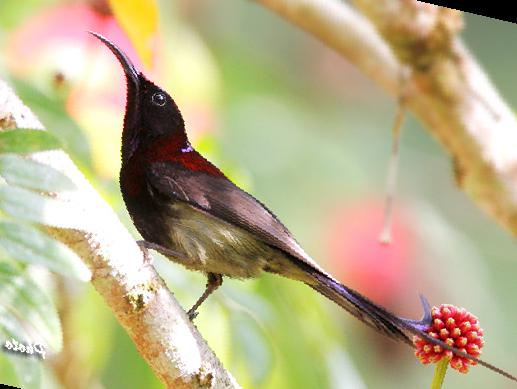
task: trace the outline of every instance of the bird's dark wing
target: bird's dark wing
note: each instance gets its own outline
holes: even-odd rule
[[[182,201],[202,210],[219,219],[237,226],[251,233],[265,243],[282,251],[316,269],[325,272],[303,250],[287,229],[269,209],[255,198],[238,187],[225,177],[212,175],[202,172],[188,170],[181,164],[174,162],[156,162],[151,165],[147,171],[146,177],[153,190],[167,197]]]
[[[337,289],[336,285],[340,285],[321,269],[301,248],[286,228],[267,207],[250,195],[239,188],[226,178],[207,174],[185,169],[181,164],[172,162],[160,162],[152,165],[147,174],[147,178],[152,190],[159,193],[169,199],[180,200],[200,209],[223,221],[236,225],[249,232],[265,243],[279,249],[300,261],[299,266],[305,270],[308,274],[312,274],[314,282],[308,283],[316,290],[337,303],[360,320],[384,334],[393,338],[409,342],[409,338],[398,328],[366,305],[359,297],[355,298],[351,292],[343,295],[343,289]]]

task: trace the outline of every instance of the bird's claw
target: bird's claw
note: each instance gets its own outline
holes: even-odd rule
[[[198,316],[198,312],[196,310],[192,309],[188,311],[187,314],[188,317],[191,322]]]
[[[153,257],[150,255],[148,247],[146,244],[147,242],[144,240],[138,240],[136,242],[142,252],[144,256],[144,265],[151,265],[153,262]]]

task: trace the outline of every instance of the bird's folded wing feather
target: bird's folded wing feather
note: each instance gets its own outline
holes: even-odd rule
[[[151,165],[146,174],[147,181],[153,190],[168,198],[185,202],[225,222],[235,225],[252,234],[265,243],[282,251],[312,267],[326,274],[303,250],[287,229],[269,209],[255,198],[238,187],[225,177],[220,177],[186,169],[183,165],[173,162],[156,162]]]

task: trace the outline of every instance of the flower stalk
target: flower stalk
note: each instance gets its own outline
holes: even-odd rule
[[[436,365],[433,380],[431,384],[431,389],[441,389],[444,381],[450,359],[446,357],[447,358],[442,358]]]

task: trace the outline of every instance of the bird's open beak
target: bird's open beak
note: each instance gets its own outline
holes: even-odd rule
[[[105,44],[111,51],[116,57],[120,63],[126,75],[126,78],[128,83],[128,87],[133,86],[137,90],[139,86],[139,74],[132,63],[126,55],[113,43],[101,35],[95,32],[89,31],[89,33],[97,38]]]

